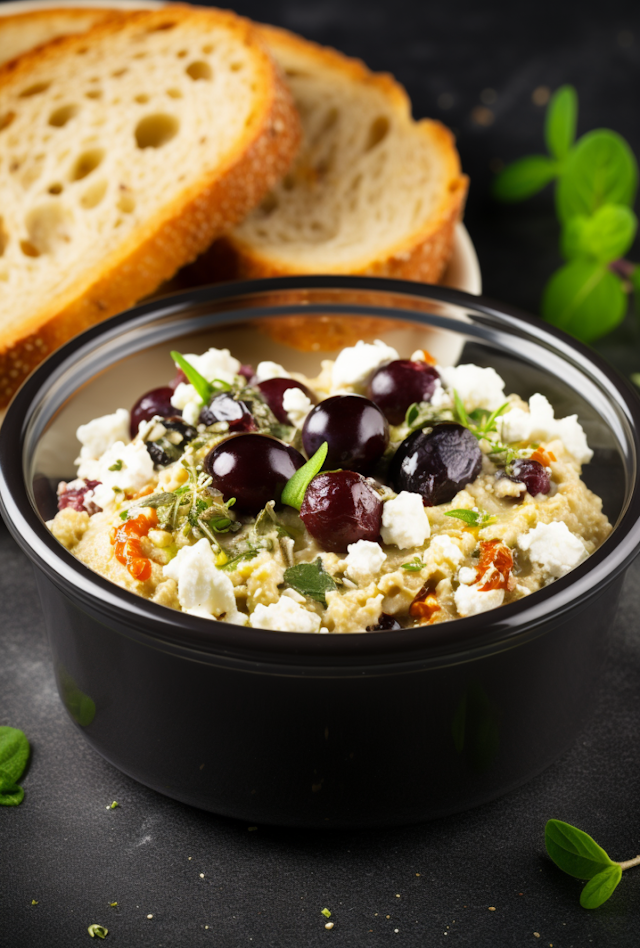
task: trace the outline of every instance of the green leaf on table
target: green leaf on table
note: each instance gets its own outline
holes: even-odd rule
[[[559,167],[556,161],[544,155],[533,155],[521,158],[510,164],[495,177],[493,184],[493,193],[496,198],[504,202],[516,202],[526,199],[539,191],[556,178],[559,172]]]
[[[6,726],[0,726],[0,793],[13,788],[24,772],[30,754],[30,745],[24,733],[18,729]]]
[[[594,876],[589,880],[581,892],[580,903],[583,908],[589,909],[593,909],[597,908],[609,899],[620,881],[622,874],[622,868],[618,865],[610,865]]]
[[[11,784],[0,789],[0,806],[17,806],[24,800],[24,790],[16,784]]]
[[[210,383],[177,351],[171,351],[171,357],[179,368],[182,370],[204,404],[208,404],[215,387]]]
[[[563,85],[552,96],[547,109],[545,123],[545,139],[550,154],[559,161],[565,160],[575,140],[578,108],[578,102],[575,88],[570,85]]]
[[[337,589],[337,585],[329,573],[324,570],[321,559],[319,556],[314,563],[296,565],[285,570],[284,577],[285,584],[291,587],[301,594],[314,600],[326,607],[326,593],[333,590]]]
[[[577,215],[591,216],[605,204],[632,205],[636,194],[638,175],[637,163],[633,153],[624,139],[613,131],[599,128],[581,137],[565,161],[556,192],[557,211],[561,221],[565,222]]]
[[[312,480],[320,471],[326,459],[328,451],[328,443],[324,442],[313,455],[287,482],[282,492],[281,502],[299,511],[302,505],[307,488]]]
[[[579,339],[589,342],[602,336],[614,329],[624,318],[627,307],[627,299],[619,278],[609,271],[606,266],[596,261],[579,258],[571,261],[556,271],[545,287],[541,305],[542,316],[546,321]]]
[[[590,880],[606,869],[615,865],[608,855],[589,835],[568,823],[558,820],[550,819],[545,826],[545,843],[548,854],[555,864],[566,873],[580,879]]]
[[[577,215],[566,222],[562,232],[561,247],[564,257],[569,260],[586,256],[605,264],[609,263],[623,256],[630,248],[634,240],[638,224],[636,216],[632,210],[624,205],[607,204],[599,208],[592,217]]]

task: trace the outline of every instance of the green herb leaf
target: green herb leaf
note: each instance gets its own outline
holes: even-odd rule
[[[560,177],[556,194],[557,211],[561,221],[565,222],[576,215],[592,216],[604,204],[632,205],[636,194],[638,175],[636,159],[625,140],[614,132],[606,129],[599,129],[588,133],[581,138],[569,154]]]
[[[550,154],[560,161],[566,158],[575,140],[578,106],[576,90],[573,86],[566,85],[559,88],[552,96],[547,109],[545,124],[545,138]]]
[[[604,265],[624,255],[632,245],[637,229],[637,217],[631,209],[623,205],[606,204],[602,207],[590,218],[580,214],[566,222],[561,239],[561,248],[566,260],[582,256],[591,257]]]
[[[321,910],[321,914],[328,919],[329,918],[330,918],[332,913],[331,912],[328,908],[324,908]]]
[[[300,564],[286,569],[284,575],[284,582],[300,593],[320,603],[326,607],[326,593],[333,590],[337,589],[337,585],[331,576],[323,569],[321,557],[319,557],[313,564]]]
[[[461,520],[472,526],[484,526],[496,522],[496,517],[490,515],[484,512],[465,509],[457,509],[445,513],[446,516],[453,517]]]
[[[30,745],[24,733],[18,729],[6,726],[0,726],[0,793],[10,790],[20,789],[14,786],[22,775],[26,766],[30,751]]]
[[[552,276],[544,290],[541,307],[542,316],[550,323],[584,341],[592,341],[614,329],[624,318],[627,307],[627,299],[619,279],[602,264],[581,258],[573,260],[561,268]]]
[[[189,381],[195,389],[202,402],[207,405],[214,391],[214,386],[205,379],[181,354],[176,351],[171,351],[171,357],[178,366],[184,373]],[[227,383],[218,383],[224,385]]]
[[[545,829],[545,843],[549,856],[558,867],[568,874],[580,879],[592,879],[606,868],[615,865],[607,853],[587,834],[572,825],[558,820],[552,819],[547,822]]]
[[[108,933],[108,929],[103,926],[95,924],[93,924],[88,927],[88,932],[92,938],[96,937],[100,939],[104,939]]]
[[[232,558],[226,563],[219,568],[226,571],[234,569],[240,563],[254,558],[258,556],[260,551],[258,550],[249,550],[238,554]]]
[[[582,890],[580,898],[580,903],[583,908],[589,909],[593,909],[597,908],[609,899],[620,881],[622,874],[622,868],[618,865],[611,865],[606,868],[591,878]]]
[[[324,442],[307,462],[295,472],[284,487],[281,497],[283,503],[299,511],[302,505],[307,487],[311,481],[320,471],[326,459],[328,451],[328,443]]]
[[[407,571],[412,572],[416,572],[421,570],[424,566],[424,562],[417,556],[411,560],[407,562],[402,564],[401,568]]]
[[[119,805],[117,801],[113,801],[111,804],[106,806],[106,809],[110,809],[112,810],[118,807],[119,807]]]
[[[9,806],[17,806],[24,800],[24,790],[16,784],[4,786],[4,789],[0,790],[0,805]]]
[[[493,183],[493,194],[499,200],[505,202],[516,202],[526,199],[539,191],[556,178],[559,172],[559,167],[556,161],[544,155],[532,155],[517,160],[509,165],[497,175]]]
[[[163,492],[142,498],[139,506],[151,507],[155,509],[165,506],[172,505],[176,500],[177,493]]]

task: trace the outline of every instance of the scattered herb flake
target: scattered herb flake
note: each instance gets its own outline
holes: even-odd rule
[[[114,800],[110,805],[107,805],[106,809],[111,810],[115,809],[119,806],[118,802]]]
[[[485,526],[496,522],[496,517],[488,514],[484,512],[466,509],[458,509],[447,512],[445,515],[459,519],[472,526]]]
[[[248,550],[240,553],[230,559],[218,568],[225,570],[231,570],[236,568],[240,563],[254,558],[259,555],[259,550],[253,549],[255,550]]]
[[[424,564],[422,560],[416,555],[412,560],[402,564],[402,569],[411,572],[415,572],[419,571],[423,568]]]
[[[325,907],[321,910],[321,914],[328,919],[329,918],[330,918],[332,913],[329,909]]]
[[[297,591],[326,607],[326,593],[338,588],[331,575],[323,569],[321,557],[318,557],[315,563],[296,565],[285,570],[284,577],[284,583]]]
[[[93,924],[88,927],[87,931],[92,938],[104,939],[108,933],[108,929],[103,926],[97,924]]]
[[[110,471],[118,471],[122,470],[123,465],[123,461],[120,459],[118,459],[108,469]]]

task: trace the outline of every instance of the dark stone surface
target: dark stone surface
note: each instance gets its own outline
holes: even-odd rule
[[[95,755],[68,721],[57,696],[35,586],[27,562],[0,525],[0,569],[3,618],[0,622],[0,723],[21,727],[32,741],[33,757],[24,781],[26,797],[20,808],[0,808],[0,948],[68,948],[88,944],[87,925],[97,922],[110,928],[107,944],[141,947],[316,946],[456,945],[472,948],[531,945],[561,948],[626,948],[639,944],[640,868],[626,875],[611,901],[594,913],[579,908],[580,883],[561,874],[544,856],[543,826],[551,815],[578,824],[593,834],[614,858],[626,859],[640,852],[640,756],[637,745],[640,732],[640,562],[629,573],[601,689],[594,697],[593,717],[573,749],[543,775],[500,801],[446,820],[397,830],[326,834],[247,826],[188,809],[134,783]],[[373,68],[392,70],[411,92],[415,114],[439,117],[456,129],[464,167],[472,179],[466,221],[479,253],[487,294],[535,311],[545,279],[557,262],[557,232],[550,194],[516,207],[500,208],[489,199],[490,163],[541,149],[543,109],[531,103],[533,89],[573,81],[581,97],[580,132],[603,124],[618,130],[640,152],[636,94],[640,77],[640,13],[636,2],[593,7],[575,3],[411,3],[407,0],[277,1],[268,6],[247,0],[237,6],[239,12],[286,26],[365,59]],[[626,367],[640,369],[633,322],[602,350]],[[492,125],[480,125],[472,117],[484,90],[495,90]],[[325,932],[321,908],[330,907],[335,928]],[[394,768],[394,750],[379,748]],[[105,809],[115,799],[120,808]]]

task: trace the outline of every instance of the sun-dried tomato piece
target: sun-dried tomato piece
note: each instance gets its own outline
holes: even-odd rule
[[[486,581],[479,591],[489,591],[495,589],[508,589],[510,577],[513,566],[513,556],[510,549],[503,544],[501,540],[480,541],[480,557],[477,569],[476,582],[478,583],[486,577]]]
[[[114,554],[117,560],[126,567],[132,577],[139,581],[144,581],[150,578],[152,569],[150,560],[144,556],[141,543],[142,537],[147,536],[150,529],[157,525],[157,516],[155,510],[151,509],[147,515],[141,514],[137,517],[128,520],[120,526],[113,527],[110,536],[111,543],[114,547]]]
[[[431,586],[425,584],[414,599],[409,609],[409,613],[412,617],[421,619],[430,622],[434,616],[441,608],[434,590]]]

